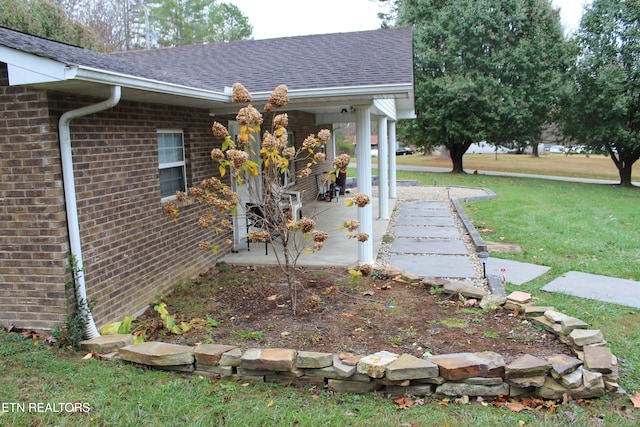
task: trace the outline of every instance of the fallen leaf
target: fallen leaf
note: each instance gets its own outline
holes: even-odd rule
[[[633,404],[633,407],[636,409],[640,408],[640,392],[637,392],[635,396],[630,398]]]
[[[267,407],[272,407],[274,405],[274,401],[273,400],[269,400],[271,401],[267,404]]]
[[[370,296],[374,295],[374,291],[365,291],[364,293],[363,291],[363,296]]]
[[[87,360],[92,358],[93,357],[93,353],[91,352],[89,353],[87,353],[84,357],[83,355],[82,360]]]
[[[353,314],[344,312],[340,314],[342,315],[340,316],[347,318],[353,317]]]
[[[527,407],[520,402],[515,400],[511,400],[506,406],[513,412],[519,413],[523,410],[527,409]]]
[[[277,295],[273,295],[266,298],[268,299],[266,300],[271,301],[275,301],[277,299]]]
[[[414,403],[412,399],[405,397],[400,397],[393,400],[398,405],[398,409],[408,409],[413,406]]]
[[[390,290],[391,288],[391,286],[389,285],[384,285],[379,288],[382,290]]]

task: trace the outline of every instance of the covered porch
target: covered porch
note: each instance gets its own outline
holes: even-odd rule
[[[353,219],[357,219],[360,208],[354,206],[348,207],[345,202],[351,195],[346,194],[337,201],[315,201],[303,207],[303,214],[315,220],[317,229],[328,233],[329,237],[324,243],[323,250],[313,253],[304,253],[299,257],[298,266],[329,267],[333,266],[341,268],[353,266],[359,263],[359,246],[364,245],[353,238],[347,238],[347,230],[340,230],[344,222]],[[251,243],[248,251],[246,245],[239,246],[238,251],[226,254],[221,261],[231,264],[240,265],[277,265],[277,261],[273,246],[269,245],[268,254],[265,255],[265,243]],[[387,230],[390,218],[371,220],[371,232],[369,241],[372,252],[372,259],[368,262],[373,262],[382,244],[383,238]],[[370,205],[374,212],[377,212],[380,204],[378,197],[373,197]],[[391,210],[395,207],[395,198],[388,202]],[[275,248],[280,256],[282,250],[276,241]]]

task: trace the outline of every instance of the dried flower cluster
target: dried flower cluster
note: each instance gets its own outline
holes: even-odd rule
[[[312,232],[314,242],[323,242],[327,240],[329,236],[327,232],[316,230]]]
[[[333,164],[335,168],[342,170],[346,170],[350,162],[350,156],[347,154],[341,154],[335,158]]]
[[[246,151],[242,150],[231,149],[226,151],[226,155],[232,166],[237,169],[240,169],[249,158],[249,154]]]
[[[303,218],[297,221],[296,226],[305,234],[310,232],[314,229],[315,225],[315,221],[312,220],[306,217]]]
[[[232,103],[247,103],[252,101],[252,98],[248,90],[240,83],[234,83],[232,86]]]
[[[366,194],[362,193],[357,193],[353,195],[352,199],[355,205],[361,208],[365,207],[366,206],[370,203],[370,199],[369,198]]]
[[[213,123],[212,128],[212,132],[215,138],[220,139],[224,139],[229,135],[228,131],[226,127],[217,121]]]
[[[314,154],[314,161],[317,162],[322,162],[326,160],[326,156],[325,153],[319,152],[318,152]]]
[[[346,223],[346,226],[349,232],[352,232],[356,230],[360,227],[360,222],[357,220],[352,219]]]
[[[249,238],[250,238],[252,242],[266,242],[270,240],[270,235],[268,231],[266,230],[254,230],[249,233]]]
[[[357,240],[360,242],[365,242],[369,239],[369,235],[366,233],[358,233],[357,236]]]
[[[236,117],[236,119],[241,126],[259,126],[263,121],[262,115],[256,108],[249,104],[249,105],[245,107],[240,109]]]
[[[362,274],[364,276],[369,276],[371,273],[373,269],[371,265],[372,264],[363,264],[359,266],[359,270]]]
[[[279,114],[274,117],[274,119],[273,123],[275,127],[285,127],[285,129],[288,125],[288,114],[286,113],[282,113],[284,114]]]
[[[327,129],[323,129],[319,131],[318,136],[319,141],[324,144],[328,143],[331,137],[331,132]]]
[[[286,85],[278,85],[272,92],[268,101],[264,109],[266,112],[270,112],[275,108],[282,108],[288,105],[289,100],[288,93],[288,89]]]
[[[213,148],[211,152],[211,156],[212,160],[219,162],[222,160],[224,160],[224,153],[221,149],[217,148]]]

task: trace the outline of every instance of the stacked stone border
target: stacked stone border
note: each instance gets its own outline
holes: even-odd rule
[[[507,365],[501,355],[491,351],[437,355],[423,358],[383,351],[368,355],[340,354],[280,348],[251,348],[244,351],[235,346],[220,344],[202,344],[195,347],[157,342],[133,343],[132,335],[108,335],[82,342],[84,350],[104,354],[103,359],[119,359],[139,365],[163,370],[194,373],[198,375],[225,378],[254,383],[277,383],[289,385],[326,387],[330,391],[357,393],[382,392],[393,396],[456,397],[537,396],[545,399],[578,398],[595,398],[619,389],[618,365],[600,330],[589,329],[586,322],[557,311],[552,307],[541,307],[530,303],[532,295],[522,292],[514,292],[508,296],[489,295],[484,303],[519,311],[526,320],[554,334],[571,349],[571,354],[558,354],[542,358],[527,354]]]

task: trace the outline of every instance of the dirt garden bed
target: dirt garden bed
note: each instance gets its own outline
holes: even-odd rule
[[[507,364],[523,354],[541,356],[568,352],[567,347],[556,339],[555,335],[538,329],[522,319],[519,314],[507,309],[483,310],[458,296],[436,292],[420,284],[399,283],[391,278],[367,277],[353,283],[350,275],[342,269],[299,269],[298,312],[293,315],[286,285],[282,283],[283,274],[278,267],[259,267],[231,266],[222,264],[189,283],[183,283],[164,299],[169,313],[179,325],[182,321],[189,328],[182,334],[170,333],[164,326],[157,311],[152,306],[136,322],[137,329],[147,329],[147,339],[182,344],[210,343],[231,344],[245,349],[252,347],[292,348],[298,350],[368,354],[383,350],[420,357],[426,353],[441,354],[489,350],[502,354]]]

